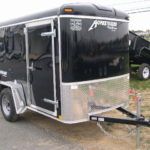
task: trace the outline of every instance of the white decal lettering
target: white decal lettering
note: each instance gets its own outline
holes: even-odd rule
[[[104,26],[111,30],[112,31],[116,31],[117,29],[117,22],[111,21],[98,20],[94,20],[94,21],[90,27],[88,31],[90,31],[98,27],[99,26]]]

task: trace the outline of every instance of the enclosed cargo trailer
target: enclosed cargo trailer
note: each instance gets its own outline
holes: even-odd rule
[[[18,115],[23,113],[28,109],[32,110],[39,113],[65,123],[71,124],[90,120],[90,116],[99,114],[128,105],[129,73],[129,42],[128,19],[128,15],[112,8],[108,8],[92,4],[67,4],[56,9],[6,22],[0,24],[0,72],[1,78],[0,83],[1,97],[0,95],[2,112],[6,120],[10,121],[14,121],[17,119]]]

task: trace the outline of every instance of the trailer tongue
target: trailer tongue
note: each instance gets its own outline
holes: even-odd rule
[[[120,107],[116,108],[117,111],[123,113],[121,114],[125,114],[128,118],[124,118],[112,117],[108,117],[101,115],[95,114],[97,115],[89,115],[89,118],[91,121],[102,122],[116,123],[123,124],[134,125],[138,128],[139,126],[143,126],[150,127],[150,120],[146,119],[141,113],[141,108],[142,98],[140,94],[141,93],[138,93],[134,90],[129,90],[129,92],[130,98],[134,100],[136,104],[136,114],[122,107]]]
[[[141,115],[139,118],[136,114],[134,114],[129,111],[128,111],[125,109],[121,107],[120,107],[115,110],[117,110],[123,113],[124,114],[125,114],[129,117],[131,117],[127,119],[126,117],[126,119],[120,118],[107,117],[99,115],[93,115],[89,116],[89,117],[91,121],[102,122],[107,122],[114,123],[125,124],[138,126],[137,125],[143,126],[150,127],[150,120],[145,119],[145,117]]]

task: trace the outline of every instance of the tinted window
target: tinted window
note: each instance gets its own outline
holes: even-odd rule
[[[23,30],[24,29],[24,25],[17,25],[19,26],[14,26],[1,29],[0,30],[0,70],[6,71],[7,73],[7,78],[5,77],[4,76],[2,80],[12,80],[16,79],[21,80],[26,80],[26,71],[25,48],[25,38]]]
[[[51,43],[51,37],[49,36],[42,36],[41,34],[45,32],[51,31],[51,26],[49,25],[44,25],[42,26],[41,26],[30,28],[29,32],[28,30],[29,40],[29,58],[32,60],[36,60],[44,56],[45,54],[46,56],[48,52],[50,56],[51,52],[51,49],[50,51]]]

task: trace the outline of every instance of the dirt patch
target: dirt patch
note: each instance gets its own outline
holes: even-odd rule
[[[27,119],[37,126],[46,132],[49,133],[49,131],[53,131],[59,134],[61,138],[65,138],[65,140],[70,141],[83,148],[83,150],[132,150],[136,149],[136,136],[137,135],[133,134],[129,137],[123,139],[119,139],[120,136],[121,137],[127,136],[129,129],[129,127],[125,125],[111,124],[107,124],[105,123],[101,125],[111,134],[117,137],[119,138],[115,138],[110,137],[104,134],[96,124],[96,123],[92,122],[80,123],[79,124],[67,125],[54,120],[35,113],[30,113],[30,112],[24,117]],[[142,126],[141,131],[141,150],[149,150],[150,148],[150,130],[147,128],[143,128]],[[142,106],[142,112],[144,116],[150,117],[150,90],[149,90],[142,92],[143,99]],[[122,114],[115,111],[113,112],[106,115],[108,115],[122,117]],[[135,102],[131,101],[131,103],[129,109],[134,111],[136,107]]]

